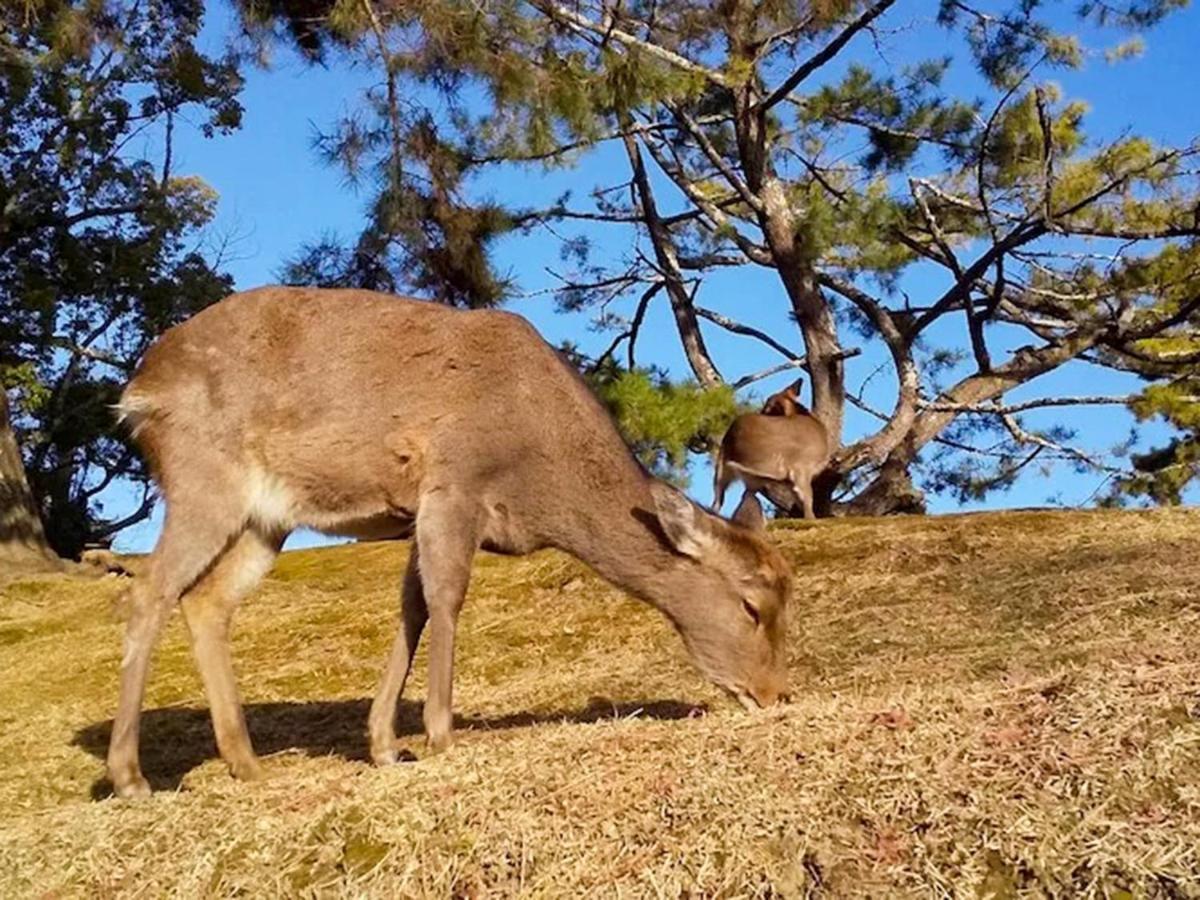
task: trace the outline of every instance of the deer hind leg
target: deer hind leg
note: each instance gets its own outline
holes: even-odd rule
[[[792,490],[802,511],[803,518],[807,520],[815,519],[812,482],[812,475],[807,472],[791,472],[789,476]]]
[[[225,550],[242,526],[244,518],[240,510],[221,509],[219,491],[213,491],[209,481],[204,492],[171,501],[161,536],[150,558],[144,575],[135,579],[130,591],[131,609],[124,640],[124,652],[120,673],[119,696],[107,759],[108,773],[118,797],[148,796],[150,788],[140,769],[138,750],[140,715],[151,655],[167,619],[182,595]]]
[[[401,623],[380,685],[372,704],[369,716],[369,728],[371,756],[376,765],[387,765],[397,762],[395,727],[396,709],[409,675],[422,632],[428,619],[428,613],[421,578],[418,547],[414,541],[403,581],[401,609]]]
[[[416,520],[416,540],[419,557],[419,571],[429,622],[428,691],[423,715],[428,749],[437,753],[450,745],[452,731],[452,690],[455,629],[469,581],[471,562],[479,541],[479,506],[453,489],[436,489],[422,497]]]
[[[232,616],[240,602],[255,588],[271,567],[282,545],[284,533],[264,533],[251,526],[243,532],[210,570],[183,597],[182,606],[196,662],[207,694],[218,750],[235,778],[250,780],[262,777],[262,770],[252,748],[237,687],[229,646],[229,634]]]

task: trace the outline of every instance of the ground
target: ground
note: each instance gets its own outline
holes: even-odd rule
[[[515,559],[480,555],[460,633],[456,690],[458,743],[443,755],[425,758],[419,735],[424,655],[400,715],[409,761],[381,770],[366,763],[365,713],[393,635],[405,543],[363,544],[287,553],[236,621],[235,654],[253,736],[271,777],[255,785],[234,782],[217,759],[201,690],[177,616],[155,660],[143,733],[143,764],[158,792],[146,801],[109,798],[102,765],[115,698],[121,631],[110,610],[126,581],[49,575],[10,581],[0,595],[0,896],[215,896],[741,896],[1200,897],[1200,512],[1039,512],[801,523],[771,530],[797,571],[789,640],[793,703],[769,712],[746,713],[702,682],[666,622],[557,552]]]

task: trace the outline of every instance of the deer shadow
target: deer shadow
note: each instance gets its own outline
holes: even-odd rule
[[[261,757],[287,750],[297,750],[311,757],[338,756],[351,761],[369,760],[366,729],[370,698],[328,701],[252,703],[245,706],[247,725],[255,750]],[[143,711],[141,719],[141,761],[144,774],[154,790],[173,790],[179,788],[186,773],[218,755],[207,708],[170,707]],[[534,713],[528,712],[489,717],[455,716],[454,727],[461,731],[499,731],[543,724],[575,723],[584,724],[635,715],[649,719],[674,721],[705,713],[706,707],[674,700],[615,703],[603,697],[592,697],[582,709]],[[103,760],[106,756],[113,723],[111,719],[90,724],[76,731],[72,744]],[[422,734],[422,704],[402,699],[396,714],[397,737]],[[92,784],[91,797],[98,800],[112,795],[112,785],[105,776]]]

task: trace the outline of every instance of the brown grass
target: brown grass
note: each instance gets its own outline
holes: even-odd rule
[[[794,703],[757,716],[741,712],[700,681],[666,623],[556,552],[512,560],[481,554],[462,626],[456,689],[459,742],[444,755],[379,770],[365,763],[365,711],[392,637],[404,544],[358,545],[289,553],[239,617],[235,647],[253,737],[273,777],[255,786],[232,782],[216,758],[202,693],[179,621],[173,624],[156,659],[145,717],[142,760],[159,794],[139,803],[104,799],[103,765],[121,638],[108,610],[122,582],[46,577],[11,582],[0,597],[0,896],[18,896],[625,896],[1017,896],[1200,897],[1200,513],[1022,513],[798,524],[772,532],[798,570],[791,638]],[[405,745],[421,757],[418,677],[401,712]]]

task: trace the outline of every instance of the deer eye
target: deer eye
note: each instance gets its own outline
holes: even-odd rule
[[[742,601],[742,606],[744,611],[752,621],[756,627],[760,625],[760,615],[758,610],[752,603],[744,599]]]

